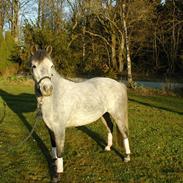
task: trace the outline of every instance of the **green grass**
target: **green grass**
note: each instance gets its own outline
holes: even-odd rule
[[[129,96],[129,118],[130,142],[132,153],[131,162],[127,163],[123,162],[121,157],[124,155],[124,151],[115,143],[112,152],[104,152],[103,149],[106,143],[107,134],[104,126],[100,121],[81,128],[71,128],[66,130],[66,136],[64,160],[64,172],[61,182],[68,183],[89,183],[102,182],[111,183],[124,182],[137,183],[166,182],[170,183],[183,182],[183,98],[168,96],[142,96],[139,94],[130,93]],[[45,183],[50,182],[53,172],[54,167],[51,163],[51,158],[49,154],[50,148],[49,138],[43,122],[39,121],[36,129],[32,137],[23,146],[17,146],[27,136],[35,121],[35,116],[36,102],[33,93],[33,87],[31,82],[17,82],[0,80],[0,118],[3,117],[4,108],[3,101],[7,104],[5,117],[0,126],[0,183],[35,183],[33,182]]]

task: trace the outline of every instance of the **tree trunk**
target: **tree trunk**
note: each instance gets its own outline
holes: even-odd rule
[[[12,3],[12,14],[11,27],[11,31],[15,41],[17,44],[19,37],[19,0],[13,0]]]
[[[111,58],[112,62],[112,66],[114,70],[117,70],[116,53],[116,34],[114,33],[112,33],[111,38],[112,43],[111,48],[112,55]]]
[[[45,22],[45,11],[44,0],[39,0],[38,3],[38,26],[43,29]]]
[[[153,54],[155,63],[155,67],[157,70],[159,65],[158,62],[158,54],[157,41],[157,32],[155,27],[154,38],[153,50]]]
[[[126,54],[127,63],[128,73],[128,86],[131,87],[132,87],[133,81],[132,77],[132,73],[131,68],[132,68],[131,63],[130,52],[129,43],[128,34],[126,22],[125,15],[125,7],[126,7],[124,3],[123,5],[123,18],[124,34],[125,38]]]
[[[122,34],[121,33],[121,38],[119,48],[119,57],[118,55],[119,59],[118,57],[119,65],[119,71],[121,75],[122,73],[122,72],[124,69],[124,60],[123,56],[124,52],[124,48],[125,44],[123,43],[125,43],[124,39],[124,35]]]
[[[55,32],[59,32],[61,28],[61,22],[63,14],[62,10],[63,4],[63,0],[61,1],[56,1],[55,4],[53,0],[53,9],[54,7],[53,14],[54,12],[53,17],[54,19],[53,24],[55,25],[53,25]]]
[[[38,27],[41,27],[42,23],[41,25],[41,0],[39,0],[38,3],[38,23],[37,21]]]
[[[5,1],[3,0],[1,0],[0,5],[0,30],[2,33],[4,25],[5,13]]]
[[[4,19],[2,15],[0,15],[0,32],[4,31],[3,30],[4,24]]]
[[[82,39],[82,45],[83,43],[82,48],[82,56],[83,58],[82,59],[84,64],[86,53],[86,41],[85,37],[86,33],[86,20],[84,20],[82,34],[83,34]]]
[[[175,52],[177,51],[176,48],[176,37],[175,33],[176,35],[175,30],[175,12],[176,10],[175,5],[175,1],[173,0],[173,4],[174,8],[173,6],[172,21],[172,35],[171,42],[172,40],[171,45],[171,51],[170,55],[171,59],[170,58],[171,62],[169,67],[170,72],[173,73],[174,71],[174,69],[176,58],[177,53]]]

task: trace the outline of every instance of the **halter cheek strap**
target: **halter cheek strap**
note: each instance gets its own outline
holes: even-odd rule
[[[42,93],[41,93],[39,84],[45,79],[47,79],[51,80],[51,77],[47,76],[46,76],[42,78],[37,82],[36,81],[35,90],[37,101],[37,117],[42,116],[41,110],[43,95],[42,97]]]

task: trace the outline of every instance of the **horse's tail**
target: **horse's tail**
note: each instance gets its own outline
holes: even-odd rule
[[[128,101],[127,92],[125,92],[124,103],[123,110],[124,108],[123,113],[123,118],[121,122],[123,124],[119,124],[122,130],[122,133],[119,129],[118,125],[116,125],[117,133],[116,131],[117,137],[117,143],[121,146],[123,146],[123,142],[124,138],[128,138],[129,134],[128,121]]]

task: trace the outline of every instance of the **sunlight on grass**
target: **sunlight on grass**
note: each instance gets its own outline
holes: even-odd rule
[[[132,154],[132,161],[128,163],[124,163],[121,157],[124,155],[124,151],[115,143],[111,152],[104,152],[104,147],[106,143],[107,135],[106,129],[100,121],[84,127],[78,128],[71,128],[66,130],[66,138],[64,160],[64,167],[65,171],[62,177],[63,182],[156,182],[183,182],[183,114],[183,98],[164,96],[143,96],[130,94],[129,99],[129,117],[130,139]],[[50,148],[50,144],[46,128],[43,122],[39,121],[37,128],[32,137],[26,143],[19,147],[17,146],[29,133],[35,121],[35,114],[36,102],[33,93],[33,87],[30,85],[18,85],[8,86],[0,82],[1,93],[0,104],[0,118],[3,114],[4,108],[3,101],[7,103],[5,120],[0,125],[0,170],[0,182],[4,183],[25,182],[39,182],[44,183],[49,182],[53,173],[53,166],[51,165],[51,158],[49,154]]]

